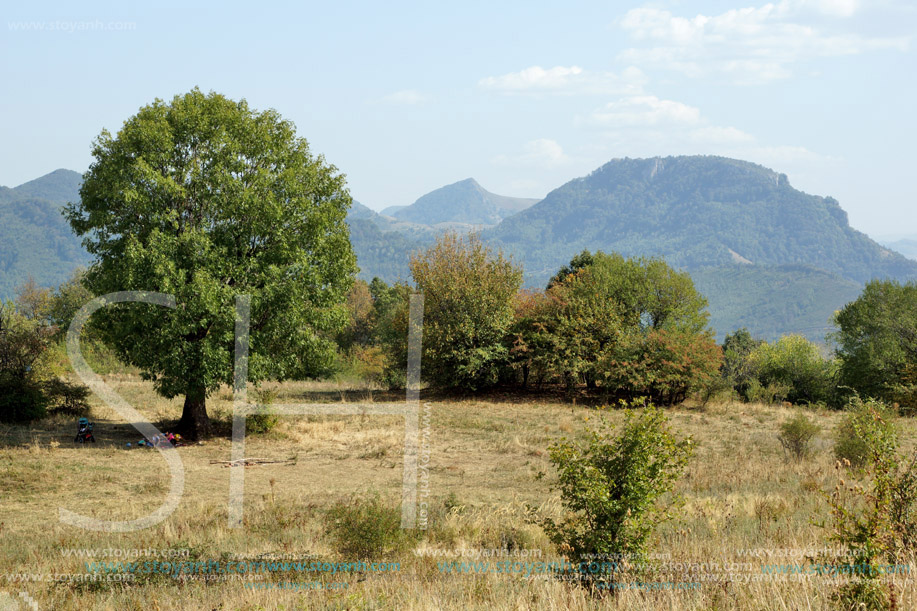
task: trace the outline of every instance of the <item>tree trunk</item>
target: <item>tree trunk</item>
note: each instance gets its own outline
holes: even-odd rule
[[[210,436],[212,432],[211,422],[206,410],[206,390],[202,388],[189,388],[186,394],[182,415],[177,427],[180,434],[187,439],[194,441]]]

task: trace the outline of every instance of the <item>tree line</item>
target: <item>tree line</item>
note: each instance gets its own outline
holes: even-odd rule
[[[691,397],[704,401],[727,394],[748,402],[788,403],[842,407],[856,394],[897,404],[904,413],[917,408],[917,284],[883,280],[870,281],[860,297],[835,314],[836,332],[826,339],[835,346],[833,350],[795,334],[771,342],[755,339],[745,328],[732,332],[718,345],[708,324],[707,304],[687,273],[676,271],[662,259],[583,251],[557,271],[543,290],[522,289],[522,269],[500,251],[489,247],[474,235],[446,234],[427,250],[413,254],[410,265],[413,283],[356,282],[348,298],[349,321],[338,339],[339,347],[361,373],[386,386],[402,384],[406,358],[407,304],[411,290],[423,293],[425,301],[422,372],[428,386],[446,391],[471,393],[499,387],[563,389],[568,395],[587,391],[609,400],[644,398],[669,406]]]

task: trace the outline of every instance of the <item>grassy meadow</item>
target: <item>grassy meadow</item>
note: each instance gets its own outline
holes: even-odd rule
[[[159,506],[169,488],[169,470],[157,451],[124,448],[142,436],[94,398],[92,417],[98,443],[84,447],[74,444],[75,418],[52,418],[24,426],[0,425],[0,592],[26,592],[41,609],[489,609],[673,609],[831,609],[832,580],[826,576],[762,577],[762,564],[800,564],[806,560],[779,550],[826,547],[826,532],[812,522],[827,515],[827,506],[818,489],[833,489],[838,480],[830,438],[843,413],[831,411],[810,412],[822,427],[809,458],[796,462],[786,455],[777,438],[778,428],[797,408],[728,402],[690,403],[666,411],[676,432],[693,436],[697,450],[677,488],[686,500],[674,520],[661,527],[651,549],[671,562],[703,564],[719,580],[680,590],[627,589],[614,595],[592,596],[574,585],[542,575],[444,572],[441,563],[557,560],[561,556],[535,521],[541,516],[558,515],[561,506],[546,448],[563,437],[580,439],[600,415],[594,407],[565,403],[540,396],[493,396],[488,399],[423,398],[431,413],[428,528],[365,560],[400,563],[398,572],[278,573],[220,581],[184,576],[138,574],[132,582],[86,581],[66,577],[87,573],[85,562],[139,559],[69,557],[67,549],[188,549],[188,559],[202,561],[266,554],[307,557],[328,563],[350,560],[329,531],[335,509],[377,495],[390,515],[399,515],[404,421],[398,416],[286,416],[270,433],[247,436],[245,455],[279,462],[246,467],[244,528],[227,528],[229,470],[217,461],[229,461],[232,394],[227,388],[212,396],[208,406],[221,434],[205,442],[179,448],[185,471],[185,492],[177,511],[156,526],[133,533],[88,532],[59,522],[58,507],[110,520],[137,519]],[[399,396],[372,390],[357,381],[275,384],[276,402],[398,400]],[[105,375],[106,381],[162,431],[180,416],[181,402],[163,400],[137,374]],[[898,609],[917,609],[917,590],[910,579],[899,579],[896,593]],[[422,550],[504,550],[492,557],[438,557]],[[294,590],[262,585],[290,582],[347,583],[323,589]],[[904,449],[912,450],[914,421],[900,420]],[[700,582],[688,576],[656,576],[653,582]],[[742,555],[748,549],[775,550],[773,558]],[[622,411],[603,411],[610,422],[621,422]]]

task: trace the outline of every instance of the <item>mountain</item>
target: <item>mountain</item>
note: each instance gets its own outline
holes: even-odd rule
[[[583,178],[575,179],[548,194],[544,200],[504,221],[484,234],[487,239],[500,244],[524,261],[530,283],[543,284],[558,267],[585,248],[619,252],[628,255],[652,255],[665,257],[670,264],[689,271],[734,264],[772,265],[805,264],[862,284],[873,277],[917,278],[917,263],[880,245],[849,226],[846,214],[834,198],[809,195],[791,187],[785,175],[749,162],[705,155],[662,158],[613,160]]]
[[[389,282],[408,279],[410,275],[408,264],[410,253],[423,247],[420,242],[399,231],[390,231],[390,225],[400,225],[389,217],[382,216],[354,199],[346,220],[350,228],[351,242],[360,268],[359,277],[370,282],[376,275]]]
[[[67,170],[58,170],[14,188],[0,187],[0,300],[13,298],[16,289],[31,276],[41,286],[55,286],[68,279],[74,268],[88,264],[89,258],[61,213],[63,205],[78,198],[81,174]]]
[[[542,201],[483,232],[483,239],[502,247],[524,265],[528,286],[542,286],[559,267],[582,249],[616,251],[629,256],[662,256],[674,267],[688,271],[710,302],[711,321],[720,336],[744,325],[769,338],[794,331],[823,342],[833,312],[856,297],[865,282],[873,278],[917,279],[917,263],[879,244],[849,226],[847,215],[834,198],[809,195],[793,188],[785,175],[749,162],[710,156],[684,156],[660,158],[612,160],[587,176],[570,181],[547,195]]]
[[[913,260],[917,260],[917,238],[904,238],[902,239],[887,241],[882,241],[883,245],[895,251],[896,251]]]
[[[452,224],[478,226],[490,226],[498,224],[502,220],[535,204],[539,200],[533,199],[508,197],[494,194],[487,191],[472,178],[469,178],[437,189],[421,197],[409,206],[398,209],[387,208],[395,219],[414,223],[433,226],[445,224]]]
[[[492,195],[471,179],[443,187],[418,199],[413,205],[384,216],[355,201],[347,217],[362,279],[378,276],[390,282],[409,278],[409,254],[425,247],[445,228],[464,230],[490,224],[481,238],[513,255],[524,267],[527,286],[543,286],[556,270],[582,249],[616,251],[629,255],[663,256],[671,265],[689,272],[710,303],[711,324],[720,337],[745,325],[757,336],[771,339],[792,331],[823,341],[834,312],[858,295],[864,282],[877,276],[905,280],[917,278],[917,263],[893,250],[908,251],[901,242],[883,247],[849,226],[846,214],[835,199],[806,194],[791,187],[786,176],[752,163],[719,157],[696,156],[613,160],[586,176],[564,184],[539,202]],[[7,298],[31,274],[40,285],[53,286],[65,280],[76,266],[88,264],[88,257],[59,211],[63,203],[77,199],[80,174],[62,169],[15,188],[0,187],[0,297]]]
[[[37,179],[25,183],[11,190],[20,198],[33,198],[42,199],[54,202],[68,203],[78,198],[78,193],[82,180],[82,175],[74,171],[63,169],[59,169]]]
[[[389,206],[381,210],[379,214],[388,216],[392,216],[396,212],[403,209],[409,207],[405,205],[396,205],[394,206]]]
[[[745,327],[756,337],[773,341],[786,333],[799,333],[817,342],[824,342],[827,334],[834,330],[831,320],[835,311],[858,297],[863,287],[858,283],[812,267],[803,265],[769,266],[734,265],[693,271],[691,275],[699,291],[708,298],[711,325],[720,340],[734,330]]]

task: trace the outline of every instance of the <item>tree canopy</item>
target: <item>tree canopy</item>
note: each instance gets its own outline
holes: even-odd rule
[[[859,298],[846,306],[836,314],[838,353],[841,363],[841,378],[844,384],[858,391],[861,395],[897,402],[911,411],[917,409],[917,283],[911,282],[904,284],[889,280],[881,281],[869,282]]]
[[[175,309],[139,304],[113,305],[97,313],[105,339],[124,361],[140,368],[164,397],[186,397],[179,429],[192,439],[210,432],[205,397],[217,387],[232,382],[236,295],[251,295],[249,380],[302,378],[322,374],[333,362],[333,334],[347,318],[343,303],[357,270],[345,220],[351,201],[343,174],[310,151],[308,143],[274,109],[256,113],[246,103],[195,89],[167,103],[158,99],[129,118],[116,135],[104,130],[94,143],[92,164],[80,188],[80,201],[67,207],[66,214],[75,232],[84,237],[84,246],[94,258],[86,273],[85,286],[96,295],[129,290],[156,291],[175,296]]]

